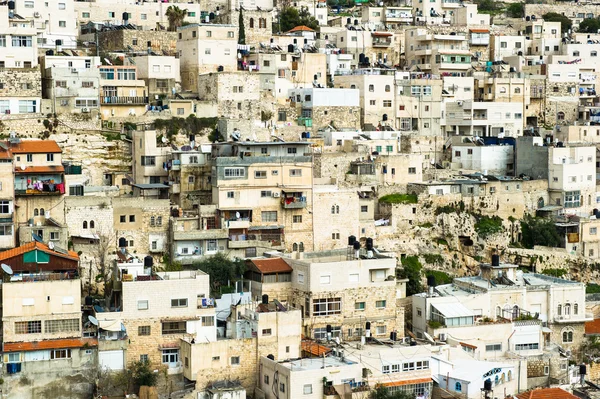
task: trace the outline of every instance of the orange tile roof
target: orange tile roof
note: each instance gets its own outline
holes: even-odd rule
[[[306,26],[302,25],[298,26],[297,26],[292,29],[288,31],[288,33],[291,32],[306,31],[310,32],[314,32],[314,30]]]
[[[4,343],[4,352],[31,351],[38,350],[55,349],[79,348],[86,345],[91,346],[97,346],[98,342],[97,339],[77,339],[65,339],[45,340],[33,342],[26,342]]]
[[[560,388],[546,388],[542,389],[538,389],[515,395],[519,399],[577,399],[577,397],[564,390]]]
[[[294,270],[281,258],[268,258],[266,259],[252,259],[251,261],[254,265],[260,272],[264,274],[271,273],[288,273]]]
[[[62,165],[50,166],[27,166],[22,170],[21,165],[15,165],[15,173],[20,174],[43,173],[64,173],[64,168]]]
[[[390,387],[408,385],[432,382],[432,378],[420,378],[416,379],[406,380],[397,381],[385,382],[381,384],[385,386]]]
[[[489,29],[470,29],[471,32],[480,33],[489,33]]]
[[[302,341],[301,342],[301,350],[310,354],[319,357],[329,353],[332,350],[330,348],[326,347],[315,342],[310,340],[304,340]]]
[[[62,153],[61,149],[55,141],[51,140],[26,140],[19,143],[15,145],[10,145],[10,149],[14,154],[31,153]]]
[[[6,251],[0,252],[0,261],[12,258],[23,254],[32,250],[37,249],[49,254],[56,256],[74,260],[79,260],[79,257],[77,253],[73,251],[67,251],[69,254],[65,254],[51,250],[46,244],[37,242],[38,241],[33,241],[26,244]]]
[[[585,334],[588,335],[600,334],[600,319],[595,319],[595,320],[587,322],[585,322]]]

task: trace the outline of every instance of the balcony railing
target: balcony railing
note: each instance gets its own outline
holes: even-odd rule
[[[101,96],[101,104],[125,104],[123,105],[130,104],[148,104],[148,97],[139,96],[129,97],[111,96],[109,97],[105,96]]]
[[[281,202],[282,202],[284,209],[301,209],[306,208],[307,204],[306,197],[294,197],[286,198],[284,197]]]

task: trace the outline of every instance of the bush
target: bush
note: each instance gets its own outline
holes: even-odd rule
[[[498,216],[491,216],[493,217],[485,216],[476,216],[477,220],[475,225],[475,229],[479,236],[485,239],[490,236],[497,233],[501,232],[503,230],[502,219]]]
[[[397,270],[397,276],[400,278],[405,278],[409,279],[407,286],[407,296],[409,296],[422,292],[423,290],[421,282],[421,277],[422,265],[419,260],[417,256],[408,256],[401,260],[403,268]]]
[[[379,199],[379,203],[400,204],[414,204],[418,203],[418,199],[417,195],[413,194],[402,194],[397,193],[393,194],[389,194],[384,196]]]
[[[561,24],[561,32],[563,33],[568,32],[569,28],[570,30],[572,26],[572,21],[567,16],[560,14],[552,12],[551,12],[544,15],[543,16],[544,21],[553,22],[560,22]]]
[[[453,278],[448,274],[442,271],[434,270],[428,270],[424,273],[427,277],[432,276],[436,279],[435,280],[436,285],[440,285],[451,284],[453,280]]]
[[[536,245],[554,247],[560,246],[560,237],[552,220],[535,217],[530,215],[526,215],[521,221],[522,243],[525,248],[532,248]]]
[[[426,263],[429,264],[439,265],[443,264],[444,260],[441,254],[423,254],[423,257]]]
[[[148,361],[140,361],[131,363],[130,369],[132,376],[132,381],[134,385],[139,387],[144,386],[155,386],[158,378],[158,374],[153,372]]]
[[[586,294],[596,294],[600,293],[600,285],[599,285],[591,283],[586,286]]]
[[[428,323],[429,327],[435,330],[441,328],[446,326],[437,321],[430,320]]]
[[[582,21],[579,25],[578,31],[584,33],[597,33],[600,28],[600,19],[594,18],[587,18]]]
[[[507,6],[506,12],[508,17],[517,18],[522,18],[524,14],[524,4],[522,3],[513,3]]]
[[[558,278],[561,278],[567,274],[569,272],[565,269],[559,268],[547,268],[542,271],[542,274]]]

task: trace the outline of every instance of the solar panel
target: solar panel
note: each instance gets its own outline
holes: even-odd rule
[[[68,255],[68,251],[66,249],[59,247],[55,245],[54,248],[55,251],[60,253],[63,254]]]
[[[37,242],[43,243],[43,239],[38,235],[34,233],[32,233],[32,239]]]

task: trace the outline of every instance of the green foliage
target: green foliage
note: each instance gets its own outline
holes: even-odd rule
[[[600,285],[591,283],[586,286],[586,294],[596,294],[600,293]]]
[[[383,196],[379,199],[379,203],[400,204],[414,204],[418,203],[418,199],[417,195],[413,194],[406,194],[394,193],[396,194],[391,194]]]
[[[585,18],[579,25],[578,31],[580,32],[587,33],[597,33],[600,28],[600,19],[596,18]]]
[[[133,131],[137,129],[137,125],[135,123],[131,122],[124,122],[123,125],[124,130],[129,131]]]
[[[214,297],[220,297],[222,290],[221,288],[229,286],[231,281],[242,276],[246,269],[245,262],[241,259],[237,258],[234,260],[230,260],[224,253],[218,253],[210,257],[205,258],[191,265],[193,269],[200,270],[208,274],[210,277],[211,290]]]
[[[209,133],[208,138],[212,143],[220,142],[225,141],[225,139],[223,135],[221,134],[217,128],[215,128]]]
[[[446,239],[442,238],[439,238],[435,239],[435,240],[438,245],[443,245],[449,247],[449,245]]]
[[[132,363],[129,368],[130,369],[132,381],[135,386],[155,386],[158,378],[158,374],[154,373],[150,366],[149,362],[140,360]]]
[[[417,256],[408,256],[401,260],[403,268],[397,270],[397,276],[400,278],[408,278],[409,280],[407,284],[407,296],[409,296],[422,292],[423,290],[421,282],[421,277],[422,265],[419,260]]]
[[[530,215],[525,215],[521,221],[522,243],[525,248],[532,248],[536,245],[555,247],[559,246],[560,242],[560,237],[552,220],[535,217]]]
[[[433,329],[438,329],[444,327],[445,327],[442,323],[438,321],[431,320],[429,321],[428,322],[428,326]]]
[[[246,45],[246,41],[245,28],[243,18],[243,11],[242,7],[240,7],[239,16],[239,31],[238,44]]]
[[[436,285],[441,285],[448,284],[452,283],[453,279],[450,275],[442,271],[436,270],[427,270],[425,273],[426,276],[433,276],[435,279]]]
[[[371,399],[414,399],[415,395],[408,393],[403,391],[391,392],[385,386],[381,385],[376,385],[375,389],[372,390],[368,398]]]
[[[572,25],[572,21],[567,16],[560,14],[552,12],[551,12],[544,15],[543,16],[544,21],[555,22],[560,22],[561,24],[561,32],[564,33],[571,29]]]
[[[315,30],[317,29],[319,25],[317,20],[311,15],[306,7],[301,7],[300,11],[294,7],[285,7],[279,14],[279,31],[286,32],[298,26],[302,26],[303,25]]]
[[[565,269],[559,268],[547,268],[542,271],[542,274],[558,278],[561,278],[567,274],[569,272]]]
[[[465,208],[465,204],[462,200],[457,203],[438,207],[437,207],[435,211],[435,215],[445,214],[458,213],[464,212]]]
[[[479,236],[485,239],[490,236],[497,233],[501,232],[503,229],[502,220],[499,216],[495,215],[491,217],[482,215],[484,216],[476,216],[477,220],[475,224],[475,229]]]
[[[433,226],[433,224],[429,222],[425,222],[427,223],[424,223],[420,225],[419,226],[419,227],[424,228],[432,228]]]
[[[537,320],[537,319],[534,315],[523,313],[521,313],[518,317],[513,320],[517,320],[520,321],[533,320]]]
[[[154,123],[156,130],[164,131],[169,138],[181,132],[184,134],[189,135],[193,134],[195,135],[202,134],[202,129],[209,128],[213,128],[217,122],[217,117],[203,118],[199,118],[192,114],[185,118],[174,117],[170,119],[156,119]]]
[[[422,256],[427,264],[439,265],[443,264],[444,260],[442,255],[438,254],[423,254]]]
[[[511,5],[510,3],[506,9],[506,12],[508,17],[517,18],[522,18],[524,14],[524,4],[522,3],[512,3]]]
[[[183,21],[187,14],[187,9],[180,9],[178,6],[172,5],[167,8],[166,15],[168,19],[169,25],[168,31],[177,31],[177,28],[183,26]]]

